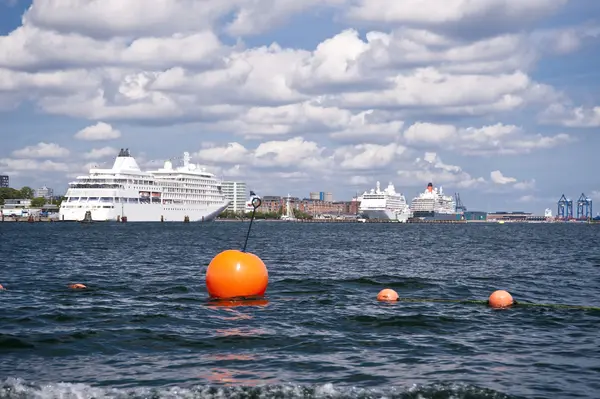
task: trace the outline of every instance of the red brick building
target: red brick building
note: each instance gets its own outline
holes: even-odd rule
[[[296,209],[312,216],[327,214],[336,215],[353,215],[357,214],[359,204],[355,201],[325,201],[305,198],[301,199],[297,197],[290,197],[290,205],[292,209]],[[263,196],[261,205],[257,210],[260,212],[274,212],[281,213],[285,211],[287,197],[275,196]]]

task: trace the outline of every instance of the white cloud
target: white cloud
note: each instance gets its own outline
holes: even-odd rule
[[[429,123],[417,122],[404,131],[404,137],[408,143],[419,143],[434,144],[444,142],[453,141],[457,134],[457,129],[451,125],[440,125]]]
[[[531,190],[535,188],[536,183],[535,179],[530,179],[532,180],[525,181],[521,181],[517,182],[512,186],[514,189],[526,191],[527,190]]]
[[[195,154],[201,161],[214,164],[245,164],[251,166],[263,168],[278,168],[294,166],[300,169],[305,168],[318,169],[326,164],[327,160],[321,156],[325,149],[313,141],[308,141],[301,137],[295,137],[288,140],[274,140],[261,143],[254,149],[248,149],[238,142],[229,143],[225,146],[218,146],[202,149]]]
[[[96,141],[109,140],[116,139],[121,137],[121,132],[115,129],[109,124],[103,122],[99,122],[94,125],[89,126],[77,132],[74,136],[76,139],[90,141]]]
[[[33,146],[28,146],[22,149],[17,150],[12,153],[13,157],[24,158],[62,158],[68,156],[70,152],[69,150],[58,145],[54,143],[49,143],[41,142]]]
[[[322,42],[312,51],[280,47],[276,44],[249,49],[242,46],[224,46],[205,23],[186,29],[186,20],[196,21],[197,16],[182,16],[173,28],[162,33],[159,25],[169,23],[163,17],[179,17],[184,10],[178,5],[158,0],[148,0],[156,6],[148,18],[158,24],[152,36],[146,36],[146,23],[130,19],[139,6],[137,0],[130,2],[117,15],[114,3],[71,2],[69,16],[60,12],[67,4],[60,1],[39,0],[27,14],[24,26],[0,39],[0,81],[0,89],[21,93],[14,101],[32,98],[48,113],[106,120],[162,120],[193,119],[210,123],[221,119],[221,129],[241,128],[257,135],[289,133],[291,128],[286,123],[269,127],[252,122],[256,113],[267,113],[272,106],[296,107],[306,113],[312,101],[325,111],[308,116],[318,123],[336,113],[348,120],[349,106],[374,113],[374,108],[395,108],[409,114],[472,115],[515,110],[528,104],[550,98],[549,88],[543,88],[524,73],[536,58],[533,43],[540,43],[524,35],[506,35],[467,42],[452,39],[421,29],[401,29],[388,33],[372,31],[362,41],[356,30],[346,30]],[[217,5],[207,1],[203,16],[215,9],[215,16],[239,7],[243,9],[258,8],[263,2]],[[347,126],[339,126],[338,137],[356,136],[356,127],[349,121]],[[387,122],[396,124],[363,127],[397,132],[401,119]],[[283,1],[276,6],[292,12],[296,6],[291,2]],[[199,3],[187,0],[190,13]],[[80,25],[89,16],[94,15],[94,21]],[[94,35],[95,29],[101,29],[106,35]],[[35,95],[24,95],[27,89],[34,89]],[[353,113],[356,125],[362,114]],[[579,30],[572,30],[575,37],[583,35]],[[340,2],[329,0],[329,6]]]
[[[351,176],[349,180],[349,184],[355,186],[364,186],[368,184],[370,180],[370,179],[364,176],[360,176],[356,175],[355,176]]]
[[[497,170],[490,172],[490,177],[492,182],[496,184],[503,185],[504,185],[517,182],[517,179],[513,177],[507,177],[503,175],[501,171]]]
[[[294,182],[294,188],[326,183],[344,187],[402,176],[397,186],[421,186],[427,182],[492,192],[537,190],[535,179],[525,171],[521,177],[505,177],[499,170],[509,170],[505,156],[515,157],[576,142],[578,136],[565,128],[600,126],[597,97],[588,99],[585,106],[575,105],[566,92],[536,80],[533,75],[543,57],[571,55],[598,37],[599,29],[593,23],[533,30],[533,23],[568,5],[568,0],[447,0],[441,8],[438,0],[406,0],[393,2],[376,0],[219,0],[33,0],[18,28],[0,38],[0,111],[28,103],[43,113],[86,120],[88,125],[73,136],[82,141],[118,140],[123,134],[112,125],[127,126],[132,138],[147,130],[136,151],[152,152],[153,157],[137,154],[141,166],[157,167],[149,158],[167,158],[180,146],[194,145],[199,151],[193,155],[223,177],[244,179],[276,189]],[[295,46],[293,35],[266,41],[261,35],[302,13],[308,19],[325,10],[318,18],[335,14],[338,21],[357,24],[321,38],[313,45]],[[40,160],[69,155],[68,149],[43,143],[1,155],[4,170],[33,174],[32,165],[74,174],[82,165],[24,161],[14,158],[35,157]],[[115,156],[113,147],[85,148],[82,160],[102,160]],[[565,132],[539,129],[530,122],[533,114],[543,122],[564,126]],[[253,35],[257,45],[248,46],[241,37]],[[310,43],[321,30],[317,26],[304,43]],[[79,142],[71,151],[82,154]]]
[[[450,115],[479,114],[492,111],[504,111],[513,110],[523,105],[524,101],[522,95],[532,84],[529,77],[522,72],[494,75],[496,76],[471,74],[456,75],[442,72],[432,67],[426,67],[392,77],[388,80],[390,88],[379,91],[357,92],[349,92],[338,95],[329,96],[327,103],[345,107],[379,107],[391,109],[416,108],[424,109],[431,114]],[[464,91],[463,87],[473,87],[478,89]]]
[[[347,170],[365,170],[382,169],[388,167],[392,162],[405,153],[406,147],[393,143],[386,145],[368,144],[362,144],[351,146],[340,147],[334,151],[335,164],[340,168]]]
[[[261,143],[254,151],[255,163],[263,167],[286,167],[293,166],[301,170],[304,168],[319,169],[325,166],[327,161],[321,156],[325,149],[313,141],[308,141],[301,137],[297,137],[284,141],[270,141]]]
[[[437,153],[433,152],[426,152],[423,158],[417,158],[414,162],[411,169],[403,169],[398,171],[398,175],[402,178],[402,185],[412,185],[421,186],[428,182],[432,182],[437,186],[441,186],[445,184],[450,184],[455,187],[464,188],[474,187],[480,185],[485,184],[486,180],[482,177],[473,177],[458,166],[443,163]]]
[[[83,155],[84,159],[93,159],[95,160],[104,158],[112,156],[113,157],[117,155],[118,151],[114,148],[108,146],[106,147],[95,149],[93,149]]]
[[[353,112],[335,107],[322,107],[317,103],[305,102],[295,104],[276,106],[264,106],[250,107],[236,119],[217,122],[209,125],[209,129],[224,132],[232,132],[245,138],[263,138],[267,136],[279,136],[301,134],[328,134],[334,139],[341,141],[359,142],[365,139],[388,142],[398,135],[404,125],[403,121],[395,120],[386,120],[382,112],[371,110],[359,112]]]
[[[20,159],[2,158],[0,161],[0,167],[10,170],[17,171],[27,171],[35,173],[46,172],[63,172],[69,170],[69,166],[65,163],[57,162],[49,160],[40,161],[32,159]]]
[[[73,33],[62,34],[55,31],[43,30],[29,24],[15,30],[5,37],[0,37],[0,67],[27,70],[40,70],[64,67],[126,67],[154,69],[167,68],[173,64],[195,68],[208,67],[215,61],[223,47],[215,34],[209,30],[186,34],[178,33],[165,37],[142,37],[129,41],[117,38],[104,41]]]
[[[232,143],[228,143],[226,147],[216,147],[204,148],[195,154],[201,161],[214,163],[235,164],[247,161],[250,152],[242,145],[236,142]]]
[[[545,136],[541,134],[529,134],[520,127],[513,125],[505,125],[500,123],[479,127],[457,128],[451,125],[416,122],[403,133],[407,143],[417,146],[435,147],[454,150],[465,155],[487,156],[492,154],[505,155],[527,154],[535,150],[552,148],[576,140],[567,134],[562,133],[551,136]]]
[[[435,29],[454,27],[458,25],[474,28],[489,25],[501,25],[505,30],[526,21],[530,22],[550,14],[566,4],[568,0],[530,0],[525,2],[518,0],[492,0],[480,1],[446,0],[442,8],[437,0],[406,0],[399,2],[389,2],[385,0],[357,0],[348,13],[351,18],[376,23],[385,23],[408,24],[414,26],[424,26]]]
[[[306,0],[302,1],[288,0],[257,0],[249,1],[245,0],[236,2],[241,5],[236,14],[233,21],[227,26],[227,30],[230,34],[237,35],[251,35],[261,33],[271,27],[279,25],[286,21],[288,16],[301,12],[316,6],[323,7],[329,5],[341,5],[347,2],[347,0]]]
[[[71,32],[101,39],[107,39],[115,37],[166,35],[176,32],[190,32],[209,27],[215,19],[230,11],[235,2],[230,0],[216,1],[204,1],[186,0],[180,1],[158,0],[130,0],[124,3],[119,0],[36,0],[24,16],[26,23],[48,30],[52,30],[63,33]],[[139,17],[143,14],[144,18]]]
[[[555,124],[567,127],[578,128],[589,128],[600,127],[600,106],[588,107],[572,107],[562,104],[556,103],[551,105],[541,113],[540,118],[543,123]]]
[[[273,168],[277,170],[283,168],[295,168],[302,172],[303,177],[307,171],[323,175],[330,174],[335,169],[338,173],[342,171],[371,170],[384,170],[397,161],[404,158],[407,148],[396,143],[390,143],[386,145],[365,143],[361,144],[341,146],[333,149],[321,146],[316,142],[299,136],[286,140],[272,140],[258,144],[256,148],[250,150],[238,142],[230,143],[225,146],[217,146],[209,148],[204,148],[194,154],[200,161],[212,164],[238,164],[258,168]],[[291,173],[286,171],[281,173]]]

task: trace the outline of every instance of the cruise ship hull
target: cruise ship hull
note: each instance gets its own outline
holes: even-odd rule
[[[393,220],[404,221],[399,219],[395,212],[387,209],[371,209],[367,210],[361,211],[362,216],[368,219],[383,220]]]
[[[171,205],[166,206],[161,204],[121,204],[117,204],[112,208],[94,208],[93,205],[87,207],[75,208],[61,208],[59,211],[59,219],[66,221],[78,221],[83,220],[87,210],[91,211],[92,221],[116,221],[121,217],[125,216],[128,222],[161,222],[161,217],[164,222],[183,222],[185,217],[189,217],[189,222],[208,222],[213,220],[228,207],[228,201],[219,206],[204,208],[191,209],[182,206],[180,210]]]

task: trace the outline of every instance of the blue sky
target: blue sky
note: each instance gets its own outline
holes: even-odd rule
[[[563,193],[576,200],[582,192],[600,202],[600,179],[597,175],[600,119],[600,2],[591,0],[493,0],[478,2],[429,0],[384,1],[376,0],[258,0],[186,0],[174,3],[157,0],[33,0],[0,0],[0,173],[10,174],[13,187],[47,185],[64,194],[68,182],[95,164],[110,165],[121,147],[128,147],[145,169],[154,167],[189,150],[194,162],[204,165],[224,179],[245,181],[258,194],[308,197],[310,191],[331,191],[337,200],[349,199],[356,193],[390,181],[410,200],[431,181],[449,193],[459,192],[465,205],[472,210],[524,210],[542,214],[546,206],[556,212],[556,202]]]

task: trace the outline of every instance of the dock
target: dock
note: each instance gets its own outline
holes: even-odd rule
[[[478,222],[480,221],[472,220],[431,220],[415,218],[409,218],[406,223],[417,224],[464,224],[470,222]]]
[[[43,222],[64,222],[60,220],[55,218],[43,217],[14,217],[6,216],[1,219],[0,218],[0,223],[4,223],[27,222],[32,223]]]

